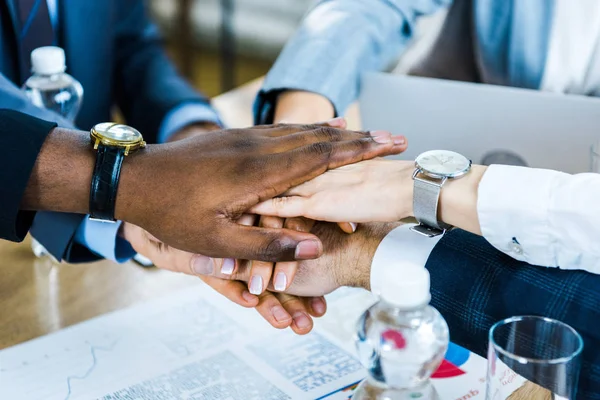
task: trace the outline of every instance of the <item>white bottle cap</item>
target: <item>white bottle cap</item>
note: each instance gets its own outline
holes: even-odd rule
[[[407,309],[416,308],[428,304],[430,300],[430,276],[428,270],[423,266],[398,260],[393,266],[388,266],[385,270],[382,283],[380,296],[386,301],[398,307]]]
[[[52,46],[47,46],[38,48],[32,51],[31,56],[32,71],[34,74],[45,75],[49,75],[61,73],[66,70],[65,54],[63,48]]]

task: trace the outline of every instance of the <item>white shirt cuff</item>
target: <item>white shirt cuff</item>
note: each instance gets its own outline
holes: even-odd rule
[[[379,296],[381,285],[381,280],[384,275],[384,271],[388,268],[392,268],[398,264],[398,258],[404,263],[408,263],[425,266],[430,255],[442,236],[438,236],[430,238],[409,229],[415,224],[404,224],[391,231],[382,241],[377,249],[372,262],[370,283],[372,292]]]
[[[499,165],[491,165],[483,176],[478,189],[478,200],[477,211],[482,234],[488,242],[501,251],[518,260],[534,263],[538,265],[550,266],[555,264],[549,247],[551,240],[548,214],[553,191],[556,180],[567,174],[549,170]]]
[[[600,274],[600,254],[597,239],[600,234],[600,215],[594,207],[600,196],[600,174],[586,173],[573,175],[551,170],[494,165],[488,168],[479,185],[477,211],[482,234],[497,249],[518,260],[535,265],[568,269],[583,269]]]

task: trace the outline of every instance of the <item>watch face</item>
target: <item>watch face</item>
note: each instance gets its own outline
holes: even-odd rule
[[[437,177],[445,177],[452,178],[462,176],[470,170],[471,165],[471,161],[459,153],[443,150],[434,150],[423,153],[417,157],[416,162],[417,167],[421,169],[424,173],[433,175]]]
[[[120,124],[110,123],[102,123],[95,126],[94,129],[99,135],[106,139],[117,142],[125,142],[129,143],[141,141],[142,137],[141,133],[137,130],[129,126]]]

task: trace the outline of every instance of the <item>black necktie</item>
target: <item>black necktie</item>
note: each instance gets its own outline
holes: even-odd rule
[[[31,66],[30,59],[32,51],[39,47],[54,45],[54,33],[48,9],[47,0],[15,0],[18,13],[20,30],[17,32],[17,36],[19,47],[21,82],[24,82],[31,74]]]

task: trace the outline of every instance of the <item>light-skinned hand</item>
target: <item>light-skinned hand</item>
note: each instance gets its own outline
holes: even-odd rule
[[[289,190],[283,196],[265,201],[252,208],[250,212],[266,216],[288,218],[303,216],[311,219],[334,222],[351,219],[360,223],[397,221],[413,216],[414,163],[410,161],[375,159],[332,170],[310,181]],[[487,170],[486,166],[473,165],[469,174],[460,179],[448,180],[441,189],[438,210],[438,218],[448,224],[481,236],[481,229],[477,209],[479,184]]]
[[[314,179],[289,190],[283,196],[267,200],[253,207],[250,211],[261,215],[288,218],[301,216],[317,220],[337,222],[351,219],[357,223],[372,222],[385,222],[398,221],[412,215],[412,197],[414,162],[393,160],[375,159],[334,169]]]
[[[297,334],[307,334],[313,327],[313,317],[321,317],[326,311],[326,303],[324,297],[300,297],[287,294],[266,291],[259,296],[252,295],[247,291],[247,283],[200,274],[199,271],[205,274],[217,274],[223,263],[224,259],[212,259],[203,255],[190,253],[179,250],[165,244],[141,228],[129,223],[123,223],[121,234],[132,246],[136,252],[150,259],[158,268],[199,277],[211,287],[238,305],[248,308],[256,308],[260,315],[275,328],[282,329],[289,327]],[[243,224],[250,224],[254,217],[246,214],[239,222]]]

